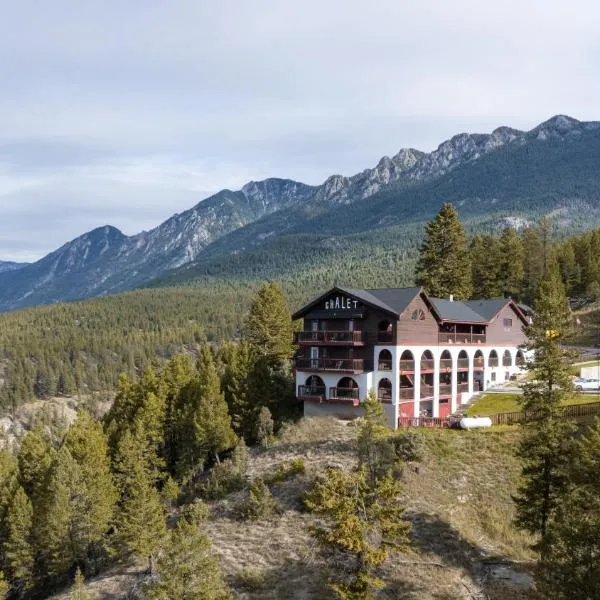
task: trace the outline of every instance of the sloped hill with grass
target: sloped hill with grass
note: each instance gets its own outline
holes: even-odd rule
[[[519,465],[513,453],[521,430],[515,427],[475,432],[436,430],[414,432],[421,446],[422,459],[406,466],[402,475],[405,505],[412,527],[411,546],[408,552],[392,554],[379,573],[387,586],[377,596],[382,599],[443,600],[474,598],[497,600],[530,599],[532,555],[528,547],[532,540],[512,527],[514,511],[511,496],[516,490]],[[247,492],[242,490],[210,503],[211,514],[207,529],[235,597],[247,600],[326,599],[333,598],[326,584],[328,569],[332,567],[318,549],[309,529],[318,519],[304,508],[302,498],[316,476],[329,467],[351,469],[356,463],[357,424],[328,418],[305,419],[284,429],[269,449],[251,449],[247,475],[249,480],[260,477],[267,480],[277,506],[275,513],[262,520],[239,520],[238,512]],[[101,598],[122,598],[134,588],[139,590],[144,577],[141,566],[124,565],[87,584]],[[294,461],[302,459],[305,472],[292,471],[286,476],[278,476]],[[53,596],[54,600],[69,600],[68,592]]]

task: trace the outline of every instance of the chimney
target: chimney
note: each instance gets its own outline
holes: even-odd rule
[[[453,294],[450,294],[449,297],[449,301],[452,302],[453,302],[454,296],[453,298]]]

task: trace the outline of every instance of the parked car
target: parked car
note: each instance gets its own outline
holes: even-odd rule
[[[574,381],[575,391],[591,390],[595,390],[600,389],[600,380],[591,378],[576,378]]]

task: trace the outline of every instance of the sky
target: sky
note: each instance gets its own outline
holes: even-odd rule
[[[352,175],[407,146],[429,151],[458,132],[489,132],[502,124],[527,130],[556,114],[567,114],[581,120],[600,120],[600,4],[592,1],[538,0],[418,0],[230,0],[226,3],[203,0],[57,0],[0,0],[0,260],[33,261],[92,228],[110,223],[129,235],[152,227],[223,188],[238,189],[247,181],[276,176],[317,184],[333,173]]]

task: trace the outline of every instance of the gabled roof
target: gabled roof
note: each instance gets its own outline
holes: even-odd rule
[[[492,298],[494,299],[478,300],[473,300],[465,301],[464,303],[477,313],[481,315],[486,321],[490,321],[506,304],[510,302],[510,299],[504,298]]]
[[[433,298],[429,298],[436,312],[442,321],[446,321],[464,323],[485,323],[489,320],[471,308],[467,302],[457,301],[452,301],[447,299]]]
[[[312,308],[320,302],[332,294],[337,292],[360,299],[364,304],[384,311],[399,319],[401,314],[415,297],[423,291],[421,287],[400,288],[364,289],[348,288],[336,286],[315,298],[293,314],[292,318],[297,319],[302,317]]]

